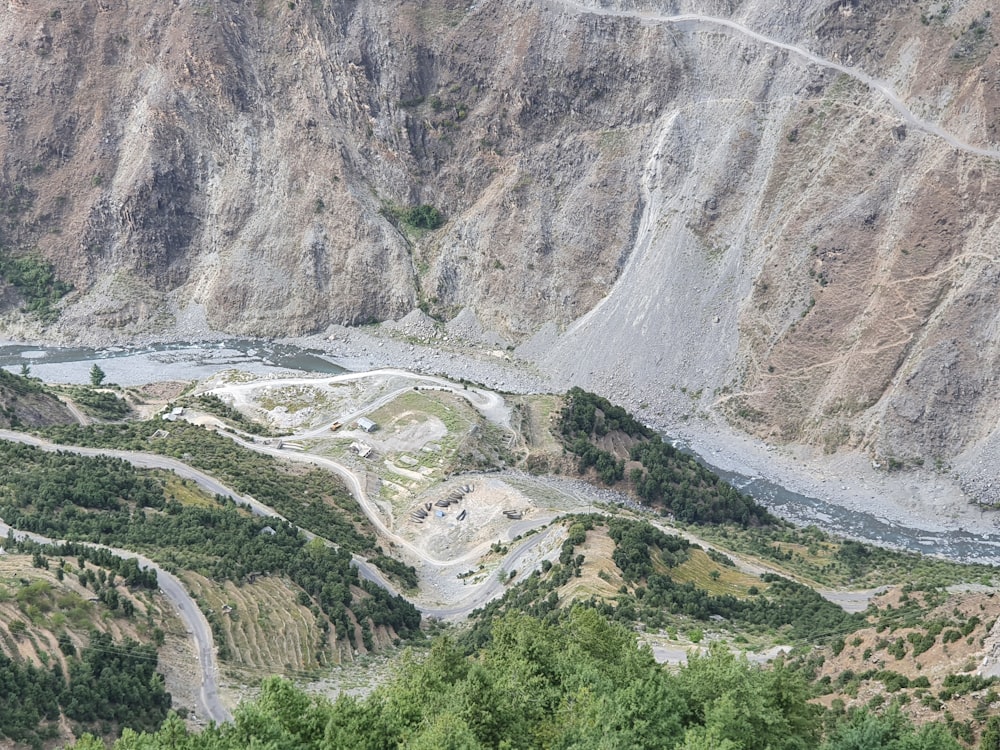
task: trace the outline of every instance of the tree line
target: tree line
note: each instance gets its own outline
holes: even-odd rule
[[[377,557],[390,568],[380,568],[404,581],[416,578],[416,569],[401,562],[387,563],[388,558],[381,557],[371,528],[354,499],[338,477],[321,469],[290,466],[270,456],[259,454],[209,430],[186,422],[168,423],[168,434],[154,437],[164,426],[154,421],[119,424],[54,426],[39,432],[55,442],[70,445],[151,452],[175,458],[218,479],[242,494],[251,496],[275,510],[291,522],[341,546],[350,551]]]
[[[104,735],[117,734],[126,727],[136,730],[155,730],[163,723],[171,704],[171,697],[164,687],[162,676],[156,672],[157,654],[155,647],[138,643],[130,639],[116,643],[108,633],[90,633],[90,644],[78,654],[69,638],[60,637],[59,644],[67,663],[66,673],[57,660],[49,669],[15,661],[0,652],[0,736],[22,746],[39,748],[59,735],[60,716],[66,716],[78,734],[89,731]]]
[[[769,669],[755,666],[718,645],[705,655],[691,654],[687,664],[674,672],[657,664],[649,647],[637,648],[635,634],[588,609],[578,607],[557,623],[511,613],[492,623],[490,642],[471,656],[447,636],[437,639],[425,658],[407,658],[396,675],[365,698],[342,696],[335,701],[308,695],[280,678],[265,679],[259,699],[238,708],[234,722],[193,733],[173,717],[156,733],[139,734],[129,731],[115,744],[115,750],[232,750],[255,747],[277,750],[385,750],[404,747],[414,750],[437,750],[615,748],[677,750],[958,750],[962,747],[939,722],[917,728],[895,708],[837,713],[810,701],[812,692],[800,674],[779,664]],[[88,736],[71,746],[71,750],[98,750],[102,745]]]
[[[574,387],[567,393],[565,405],[560,415],[559,430],[566,449],[578,457],[578,467],[581,473],[593,468],[604,484],[615,485],[625,480],[626,462],[598,445],[599,439],[616,431],[634,440],[628,460],[640,464],[629,472],[628,480],[637,495],[649,504],[686,523],[715,524],[734,523],[744,527],[777,524],[778,520],[749,496],[741,493],[695,459],[672,446],[649,428],[641,424],[624,409],[595,394]]]
[[[175,458],[216,478],[242,494],[250,495],[272,508],[297,525],[356,552],[375,549],[375,541],[355,501],[337,477],[326,471],[288,466],[274,458],[251,451],[207,429],[181,421],[169,423],[148,421],[117,424],[52,426],[38,433],[56,442],[69,445],[150,452]]]
[[[355,641],[347,610],[369,620],[363,627],[387,626],[404,637],[419,635],[420,614],[408,601],[361,581],[351,562],[351,543],[335,549],[317,539],[309,542],[293,525],[250,515],[228,499],[218,498],[216,506],[187,506],[166,498],[163,487],[144,472],[119,459],[45,451],[29,446],[0,442],[0,515],[14,528],[72,542],[89,542],[141,551],[169,567],[200,570],[213,579],[241,581],[252,573],[284,574],[299,586],[335,628],[335,637]],[[134,561],[119,563],[124,572],[144,582]],[[69,554],[97,554],[69,545]],[[347,541],[357,543],[357,537],[350,535]]]

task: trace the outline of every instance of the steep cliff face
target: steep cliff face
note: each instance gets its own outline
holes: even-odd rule
[[[998,155],[998,55],[994,20],[987,2],[675,2],[654,11],[637,4],[601,8],[572,0],[283,2],[149,3],[9,0],[0,14],[0,244],[13,254],[40,252],[74,287],[55,330],[71,335],[97,326],[125,337],[176,331],[181,322],[202,318],[215,329],[274,336],[402,316],[418,306],[446,320],[471,309],[485,326],[522,345],[521,353],[573,381],[663,407],[667,418],[692,409],[715,410],[764,438],[857,448],[902,460],[947,460],[989,438],[995,422]],[[449,220],[435,232],[417,231],[399,222],[400,209],[425,202],[440,208]]]
[[[398,317],[420,304],[446,315],[471,304],[493,326],[516,335],[532,332],[541,319],[569,320],[595,303],[609,288],[629,247],[638,198],[628,158],[637,140],[616,129],[644,124],[649,106],[665,107],[675,70],[630,33],[630,24],[516,4],[492,3],[475,12],[458,3],[174,3],[135,7],[113,0],[67,8],[56,2],[10,3],[2,23],[7,117],[2,136],[4,188],[31,196],[4,232],[4,244],[20,251],[36,246],[81,293],[62,325],[96,323],[135,331],[168,324],[163,311],[201,303],[213,327],[250,334],[300,333],[333,322],[360,322]],[[434,237],[409,236],[391,222],[392,208],[432,202],[454,220]]]
[[[944,465],[957,458],[967,465],[995,455],[996,330],[998,141],[992,124],[997,105],[996,52],[990,9],[970,3],[949,12],[942,6],[879,3],[877,11],[844,3],[769,22],[746,3],[726,19],[673,21],[685,58],[685,84],[654,128],[657,137],[639,174],[645,208],[628,266],[608,297],[561,336],[541,336],[522,350],[577,380],[649,405],[666,402],[665,417],[715,410],[767,440],[809,442],[833,452],[845,446],[868,451],[881,462]]]
[[[3,178],[9,190],[22,185],[32,200],[3,238],[6,245],[36,246],[85,297],[67,311],[67,322],[134,329],[165,324],[163,312],[192,303],[203,304],[210,324],[222,329],[273,334],[306,330],[331,320],[357,322],[406,312],[414,303],[412,266],[405,241],[379,213],[377,176],[388,185],[399,179],[391,164],[372,175],[369,130],[377,84],[361,66],[365,45],[385,40],[368,39],[362,28],[382,24],[344,9],[346,29],[330,14],[291,11],[283,4],[152,3],[98,2],[69,7],[55,3],[12,3],[2,19],[7,120],[3,135]]]

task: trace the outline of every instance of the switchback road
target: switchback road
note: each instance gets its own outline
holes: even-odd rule
[[[972,145],[934,123],[919,117],[909,108],[888,82],[875,78],[861,69],[821,57],[803,47],[767,36],[731,19],[694,13],[671,15],[664,15],[649,11],[614,9],[593,6],[573,0],[555,0],[561,5],[576,13],[609,17],[618,17],[635,19],[647,25],[685,25],[700,28],[723,28],[772,47],[786,51],[814,65],[843,73],[863,83],[886,100],[907,125],[937,137],[956,149],[968,153],[993,159],[1000,159],[1000,150]]]

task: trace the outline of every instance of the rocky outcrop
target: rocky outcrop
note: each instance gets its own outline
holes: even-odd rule
[[[946,463],[990,437],[994,423],[997,196],[997,56],[994,23],[985,0],[948,5],[919,2],[674,2],[667,11],[560,0],[250,2],[129,4],[124,0],[90,0],[74,5],[10,0],[0,18],[0,241],[13,255],[37,250],[75,287],[51,336],[188,336],[191,319],[217,331],[272,336],[402,317],[418,308],[442,320],[476,320],[478,339],[521,342],[521,353],[569,381],[606,392],[665,420],[715,411],[766,439],[866,450],[878,458]],[[443,210],[448,222],[433,232],[406,226],[400,209],[424,202]]]

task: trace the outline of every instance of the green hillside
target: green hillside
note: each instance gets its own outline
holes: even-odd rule
[[[835,714],[810,701],[810,690],[800,675],[781,666],[763,670],[720,648],[690,659],[688,665],[674,672],[657,665],[650,650],[636,648],[635,634],[587,609],[575,609],[559,622],[550,625],[530,616],[508,615],[493,623],[488,644],[468,655],[451,638],[439,638],[425,657],[406,659],[396,675],[367,698],[342,697],[334,702],[307,695],[281,679],[266,679],[260,699],[238,710],[234,723],[190,734],[178,720],[169,720],[159,732],[147,736],[128,732],[115,745],[116,750],[183,748],[187,750],[243,750],[250,747],[303,750],[410,748],[414,750],[453,750],[557,748],[616,748],[674,750],[959,750],[961,746],[940,722],[917,728],[896,711]],[[104,746],[86,737],[73,745],[73,750],[97,750]]]

